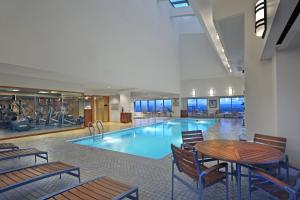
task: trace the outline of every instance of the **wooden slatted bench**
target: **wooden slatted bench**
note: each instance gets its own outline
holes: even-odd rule
[[[12,143],[0,143],[0,150],[7,150],[18,149],[20,148]]]
[[[128,198],[129,199],[138,200],[138,187],[133,187],[112,179],[108,177],[101,177],[96,179],[83,183],[79,185],[70,187],[54,193],[48,195],[40,199],[44,200],[48,199],[53,200],[96,200],[94,199],[101,200],[116,200]]]
[[[48,153],[45,151],[41,151],[37,149],[33,148],[29,148],[27,149],[18,149],[14,150],[0,151],[0,161],[12,159],[18,158],[31,156],[35,156],[35,162],[37,161],[37,157],[44,159],[48,162]]]
[[[80,169],[77,167],[72,166],[62,162],[50,162],[52,163],[47,163],[28,167],[2,172],[0,174],[0,193],[13,189],[32,182],[57,175],[68,174],[74,176],[78,178],[80,183]]]

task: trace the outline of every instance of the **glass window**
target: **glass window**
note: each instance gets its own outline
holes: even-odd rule
[[[155,100],[149,100],[148,103],[148,112],[154,112],[155,110]]]
[[[134,112],[141,112],[141,101],[135,101],[134,104]]]
[[[164,100],[164,111],[167,112],[171,112],[172,110],[172,100]]]
[[[156,100],[156,106],[155,104],[156,110],[156,112],[163,112],[163,100]]]
[[[222,113],[227,112],[231,112],[231,98],[220,98],[220,112]]]
[[[188,112],[192,112],[192,111],[196,110],[197,104],[197,100],[195,99],[188,99]]]
[[[189,4],[187,0],[170,0],[170,2],[174,8],[186,7],[190,5]]]
[[[244,112],[244,97],[235,97],[233,98],[232,99],[232,112]]]
[[[201,98],[202,99],[197,99],[197,110],[201,112],[204,112],[208,110],[207,99]]]
[[[148,101],[146,100],[141,100],[141,111],[144,112],[148,112]]]

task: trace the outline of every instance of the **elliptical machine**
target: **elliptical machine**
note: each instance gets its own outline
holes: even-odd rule
[[[25,115],[24,110],[24,108],[22,104],[22,100],[19,100],[18,104],[16,101],[16,97],[14,95],[13,98],[13,103],[12,105],[17,107],[19,116],[19,119],[13,120],[10,122],[10,126],[9,126],[11,130],[22,132],[20,131],[27,131],[31,129],[32,128],[30,124],[32,120],[32,119]],[[13,111],[13,108],[12,109]]]

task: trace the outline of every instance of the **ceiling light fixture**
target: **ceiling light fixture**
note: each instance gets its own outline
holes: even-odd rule
[[[50,92],[46,91],[39,91],[38,93],[42,94],[46,94]]]
[[[216,34],[216,37],[219,41],[220,39],[220,38],[218,34]]]
[[[195,97],[196,95],[196,89],[192,89],[192,96]]]
[[[214,88],[210,88],[209,93],[210,96],[214,96],[215,95],[215,91]]]
[[[229,69],[230,74],[232,71],[232,69]]]
[[[11,91],[15,92],[19,92],[21,90],[17,89],[12,89]]]
[[[228,95],[231,96],[233,95],[233,89],[234,88],[230,87],[228,89]]]
[[[264,38],[265,36],[266,31],[267,27],[267,11],[266,0],[258,0],[255,7],[255,32],[257,37],[259,37]]]

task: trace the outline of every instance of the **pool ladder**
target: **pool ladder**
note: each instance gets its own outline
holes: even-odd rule
[[[102,140],[104,137],[104,128],[103,124],[101,120],[99,120],[96,122],[96,126],[98,130],[98,134],[101,134],[102,136]]]
[[[101,134],[103,139],[104,135],[104,127],[102,123],[103,122],[99,120],[96,122],[96,126],[98,130],[98,134]],[[90,133],[90,137],[91,136],[95,137],[96,133],[96,132],[95,128],[92,122],[89,122],[88,124],[88,128]]]

